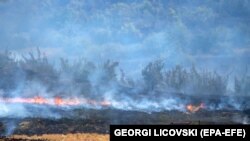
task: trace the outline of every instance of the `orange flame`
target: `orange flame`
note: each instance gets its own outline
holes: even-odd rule
[[[201,103],[201,104],[197,106],[197,105],[188,104],[186,107],[187,111],[190,113],[194,113],[200,110],[205,108],[205,107],[204,103]]]
[[[61,97],[55,97],[54,100],[54,102],[57,106],[62,105],[63,105],[63,101]]]
[[[91,100],[92,99],[78,98],[66,98],[64,99],[60,97],[49,98],[45,98],[40,96],[34,96],[36,97],[28,98],[18,98],[20,97],[12,98],[0,98],[0,102],[5,103],[20,103],[33,104],[46,105],[63,106],[74,106],[81,105],[98,106],[110,106],[111,104],[111,102],[105,100],[101,101]]]

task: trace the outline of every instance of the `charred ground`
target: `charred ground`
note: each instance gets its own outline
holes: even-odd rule
[[[249,110],[244,111],[230,110],[221,110],[213,111],[201,110],[195,113],[188,113],[176,111],[170,111],[154,112],[150,113],[133,111],[125,111],[110,109],[101,110],[85,109],[79,109],[72,111],[78,117],[72,118],[67,117],[58,119],[38,118],[40,117],[26,118],[21,119],[15,118],[1,118],[0,129],[2,133],[6,131],[5,123],[12,121],[14,121],[17,125],[12,134],[18,134],[22,135],[24,134],[29,135],[50,134],[83,133],[98,133],[105,134],[109,133],[109,125],[112,124],[242,124],[242,120],[245,118],[249,118],[250,114]],[[240,120],[235,120],[238,118]]]

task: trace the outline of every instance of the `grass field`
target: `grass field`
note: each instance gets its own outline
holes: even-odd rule
[[[108,134],[104,134],[88,133],[78,133],[74,134],[52,134],[34,135],[30,136],[24,135],[13,135],[7,139],[1,140],[0,141],[10,140],[8,141],[25,141],[23,140],[32,141],[107,141],[109,140],[109,136]]]

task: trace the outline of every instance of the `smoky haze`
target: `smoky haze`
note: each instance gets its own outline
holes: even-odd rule
[[[129,110],[150,112],[155,111],[173,110],[186,111],[186,105],[190,103],[202,103],[206,104],[206,108],[210,110],[223,109],[243,110],[249,106],[247,102],[250,90],[248,86],[250,82],[249,75],[247,72],[241,76],[234,78],[233,89],[229,87],[229,81],[230,74],[220,74],[216,71],[200,70],[193,65],[188,69],[178,65],[170,69],[165,69],[165,64],[163,60],[154,60],[146,65],[141,71],[140,77],[136,78],[127,77],[125,70],[119,69],[119,62],[108,60],[101,64],[81,59],[71,62],[66,59],[62,58],[56,68],[37,48],[37,52],[31,53],[27,56],[23,56],[22,60],[16,60],[12,53],[7,51],[4,53],[0,54],[1,60],[0,64],[1,66],[1,79],[0,83],[1,89],[1,98],[2,116],[36,116],[41,114],[27,112],[26,103],[21,103],[23,107],[19,104],[13,103],[5,99],[12,98],[30,98],[39,97],[51,99],[52,98],[65,98],[84,99],[104,103],[99,105],[90,102],[76,105],[66,105],[60,108],[77,108],[81,107],[90,108],[112,108],[124,110]],[[44,104],[46,102],[37,102],[35,106]],[[45,110],[49,110],[52,107],[48,106]],[[55,114],[50,114],[45,113],[50,116]]]
[[[150,0],[134,1],[130,0],[120,1],[107,0],[103,1],[95,0],[45,0],[41,1],[29,0],[24,1],[18,0],[0,0],[0,111],[0,117],[34,117],[59,118],[64,115],[56,112],[55,108],[67,110],[78,108],[92,108],[96,109],[109,108],[138,111],[151,112],[174,110],[186,112],[186,105],[204,103],[207,110],[215,110],[226,109],[243,110],[249,108],[250,84],[250,77],[248,69],[250,57],[250,8],[250,1],[246,0],[239,1],[229,0],[213,1],[209,0],[201,1],[190,0],[186,1],[172,0]],[[49,99],[59,98],[86,99],[92,103],[99,102],[105,104],[82,104],[71,106],[63,106],[20,103],[11,103],[5,99],[14,98],[33,98],[35,97]],[[108,106],[103,102],[109,102]],[[11,121],[10,125],[15,125]]]
[[[109,0],[105,1],[93,0],[51,0],[37,1],[29,0],[25,2],[18,0],[5,0],[0,2],[0,7],[1,11],[0,16],[1,20],[0,41],[1,51],[7,49],[15,52],[20,56],[35,49],[37,47],[41,48],[46,55],[53,60],[56,58],[65,57],[72,60],[82,57],[94,62],[102,62],[109,59],[119,61],[123,69],[133,77],[139,75],[142,68],[151,61],[157,59],[163,59],[167,61],[166,66],[171,67],[178,65],[190,66],[194,64],[198,65],[207,69],[215,69],[224,73],[228,73],[232,71],[235,73],[242,73],[249,60],[249,38],[250,40],[249,24],[250,4],[248,0],[238,1],[231,0],[227,1],[222,0],[218,1],[204,0],[206,1],[151,0],[133,1],[129,0],[121,1],[115,1]]]

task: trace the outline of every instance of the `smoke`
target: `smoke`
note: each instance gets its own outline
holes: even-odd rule
[[[2,67],[10,70],[6,72],[3,68],[1,71],[2,80],[1,81],[1,97],[5,98],[29,98],[42,97],[44,99],[52,99],[58,97],[65,99],[84,99],[90,102],[79,103],[75,106],[69,105],[62,105],[69,108],[102,108],[106,106],[117,109],[124,110],[129,110],[150,112],[176,110],[183,111],[188,110],[184,107],[191,103],[204,103],[208,110],[214,110],[227,109],[242,110],[250,107],[247,103],[247,98],[248,89],[245,89],[245,83],[249,83],[249,79],[244,79],[239,87],[240,91],[236,88],[233,93],[228,89],[228,77],[215,72],[197,70],[194,65],[190,70],[179,66],[167,70],[162,60],[152,61],[141,70],[141,77],[135,80],[126,75],[124,71],[118,72],[119,63],[117,62],[108,60],[104,63],[98,64],[85,60],[79,60],[75,62],[70,62],[61,58],[61,64],[56,69],[45,56],[41,56],[40,50],[38,50],[36,55],[30,52],[30,57],[26,57],[22,60],[15,60],[9,56],[10,53],[1,54],[2,60]],[[26,108],[33,105],[25,103],[5,103],[2,99],[1,114],[2,117],[10,116],[21,117],[33,117],[38,115],[42,117],[61,117],[50,110],[51,106],[40,106],[41,102],[34,103],[33,107],[43,112],[30,111]],[[18,109],[18,112],[14,114],[14,109]],[[8,77],[11,74],[12,78]],[[44,115],[40,113],[46,113]],[[57,105],[53,104],[48,105]]]
[[[210,1],[186,1],[182,2],[170,0],[166,1],[162,0],[150,1],[151,0],[135,1],[115,1],[109,0],[104,2],[87,0],[83,2],[79,0],[63,1],[55,1],[47,0],[38,2],[29,0],[25,3],[19,0],[15,1],[0,1],[2,11],[0,15],[2,31],[0,37],[0,43],[1,49],[7,48],[20,54],[32,50],[36,47],[42,48],[49,58],[53,59],[61,57],[66,57],[73,59],[82,56],[94,62],[102,62],[108,59],[119,60],[125,70],[129,73],[137,75],[139,71],[131,71],[129,70],[140,69],[151,60],[158,58],[168,58],[168,66],[174,66],[177,64],[188,66],[194,63],[203,67],[216,68],[223,72],[234,69],[241,72],[243,67],[248,64],[249,56],[249,21],[247,20],[250,12],[248,6],[250,1],[220,1],[216,2]],[[235,25],[232,29],[231,25]]]
[[[233,117],[233,121],[237,122],[235,123],[246,124],[250,124],[250,120],[248,116],[242,115],[234,115]]]
[[[233,91],[228,89],[228,76],[212,71],[200,71],[194,66],[190,68],[185,68],[179,65],[170,69],[166,68],[163,60],[156,60],[149,63],[141,70],[141,76],[136,78],[132,78],[126,75],[125,71],[118,71],[120,66],[118,62],[108,60],[103,63],[98,64],[85,60],[79,60],[75,62],[70,62],[65,59],[61,59],[61,63],[56,67],[50,63],[46,56],[41,56],[39,48],[37,53],[30,53],[29,57],[24,56],[22,60],[17,60],[9,55],[9,51],[0,55],[0,75],[2,79],[0,81],[0,118],[12,118],[20,119],[28,117],[51,118],[55,119],[65,117],[75,117],[74,113],[70,112],[75,109],[98,109],[100,110],[108,108],[129,111],[137,111],[149,113],[167,111],[173,111],[188,112],[187,105],[193,104],[195,109],[199,110],[198,105],[202,104],[204,109],[208,111],[221,110],[226,110],[241,111],[250,108],[248,94],[249,90],[246,86],[250,81],[246,76],[242,82],[234,82],[235,88]],[[10,135],[14,131],[16,124],[15,120],[11,120],[5,123],[7,128],[6,135]],[[249,123],[249,118],[245,116],[243,117],[233,117],[233,120],[245,124]]]
[[[250,82],[249,72],[244,69],[249,63],[249,24],[248,17],[250,12],[248,7],[249,1],[234,2],[234,1],[205,2],[191,1],[182,2],[176,1],[147,1],[123,2],[105,1],[101,2],[93,0],[82,2],[78,0],[64,1],[28,1],[24,3],[18,0],[14,1],[2,0],[0,4],[0,24],[2,28],[0,32],[0,98],[28,98],[41,97],[45,99],[53,99],[57,97],[64,99],[86,99],[90,101],[77,105],[65,105],[61,106],[36,104],[0,102],[0,117],[15,117],[19,118],[30,117],[59,118],[67,115],[58,112],[81,108],[92,108],[96,109],[109,108],[124,110],[152,112],[175,110],[186,112],[186,105],[204,103],[206,110],[218,110],[229,109],[242,111],[249,108]],[[36,46],[41,48],[42,52],[38,49],[36,54],[32,52]],[[4,48],[8,48],[11,52],[3,52]],[[78,59],[81,55],[87,59]],[[94,104],[103,102],[108,104]]]
[[[250,122],[249,117],[245,116],[244,117],[242,121],[244,121],[241,123],[246,124],[250,124]]]
[[[5,125],[7,128],[6,129],[5,136],[7,136],[12,135],[12,134],[14,131],[16,127],[16,122],[13,120],[9,121],[8,120],[5,124]]]

